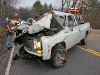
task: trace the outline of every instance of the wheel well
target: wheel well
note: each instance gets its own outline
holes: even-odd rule
[[[88,35],[88,31],[86,31],[87,36]]]
[[[61,42],[61,45],[65,47],[63,48],[66,48],[66,43],[65,42]]]
[[[63,42],[60,42],[54,45],[52,48],[59,44],[61,44],[66,50],[66,44],[63,40]]]

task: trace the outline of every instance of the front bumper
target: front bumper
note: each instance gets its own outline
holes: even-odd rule
[[[37,54],[36,50],[30,50],[28,47],[24,46],[24,49],[30,54],[37,55],[35,56],[41,57],[43,55],[38,53]],[[41,49],[41,51],[42,51],[42,50]]]

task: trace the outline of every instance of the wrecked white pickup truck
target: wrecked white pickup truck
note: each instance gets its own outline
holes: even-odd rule
[[[22,30],[23,33],[19,34],[14,40],[14,42],[19,44],[23,45],[19,50],[19,55],[23,58],[28,55],[30,57],[37,56],[42,58],[42,60],[49,60],[49,61],[53,66],[58,68],[59,67],[63,66],[66,62],[67,60],[67,50],[74,46],[76,44],[80,42],[81,42],[81,44],[85,45],[87,42],[87,37],[89,33],[90,29],[90,25],[89,23],[79,24],[77,22],[73,14],[61,12],[56,11],[52,11],[52,12],[47,13],[43,15],[41,19],[40,19],[35,23],[32,25],[26,25],[28,24],[18,26],[18,27],[13,28],[13,29],[18,30]]]

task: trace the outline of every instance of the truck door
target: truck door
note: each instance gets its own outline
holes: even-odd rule
[[[70,40],[70,44],[69,42],[70,46],[71,47],[80,42],[80,33],[81,35],[79,28],[79,26],[76,21],[74,16],[73,15],[69,15],[67,16],[68,20],[68,27],[70,31],[69,34],[70,32],[68,39],[66,36],[66,40]]]

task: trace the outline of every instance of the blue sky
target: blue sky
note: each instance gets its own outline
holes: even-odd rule
[[[21,2],[16,6],[19,7],[29,7],[33,6],[33,2],[34,3],[38,0],[21,0]],[[61,5],[61,0],[40,0],[43,5],[45,3],[50,4],[50,3],[55,7],[57,7]]]

